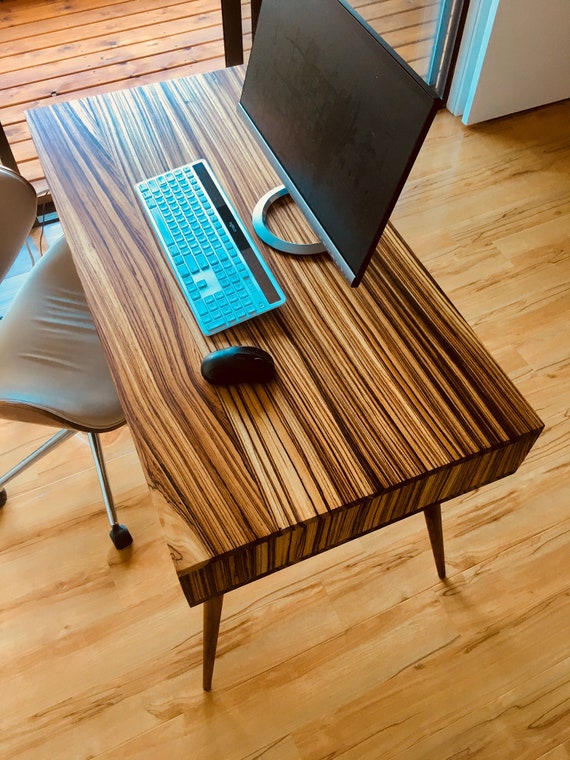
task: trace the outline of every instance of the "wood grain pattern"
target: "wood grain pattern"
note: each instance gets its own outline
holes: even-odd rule
[[[570,101],[467,129],[447,112],[440,112],[394,215],[396,225],[547,425],[517,474],[443,505],[448,580],[437,579],[422,516],[414,516],[226,595],[213,693],[201,690],[201,609],[189,609],[180,590],[127,428],[105,437],[104,446],[117,505],[136,538],[130,557],[118,557],[106,537],[105,518],[87,442],[79,436],[10,485],[8,502],[0,513],[0,757],[15,760],[145,759],[152,760],[324,760],[331,757],[382,760],[458,759],[500,760],[567,760],[570,756],[569,673],[570,431],[570,342],[565,339],[570,321]],[[0,465],[4,471],[46,438],[45,429],[0,421]]]
[[[194,605],[423,509],[514,472],[526,456],[543,425],[394,230],[387,229],[362,287],[351,290],[328,259],[296,260],[267,251],[268,261],[287,292],[289,302],[279,310],[207,340],[200,334],[137,206],[132,187],[137,180],[204,155],[211,163],[245,220],[256,199],[276,182],[234,111],[242,81],[242,69],[233,69],[31,111],[30,124],[108,355],[124,408],[153,491],[187,599]],[[209,350],[234,343],[261,345],[277,358],[278,379],[268,387],[247,386],[218,390],[207,385],[200,376],[200,360]]]

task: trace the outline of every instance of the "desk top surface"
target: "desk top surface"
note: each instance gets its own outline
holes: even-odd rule
[[[409,513],[515,471],[541,430],[542,424],[393,228],[386,231],[360,288],[351,290],[328,256],[296,259],[260,246],[289,299],[282,308],[208,339],[201,334],[139,208],[132,186],[139,180],[203,156],[208,160],[250,230],[251,210],[260,196],[279,183],[236,113],[243,72],[237,68],[40,108],[28,114],[33,136],[106,352],[136,445],[154,495],[179,573],[183,576],[223,555],[239,554],[240,548],[262,544],[297,527],[322,522],[349,505],[365,504],[394,492],[416,499]],[[206,384],[200,373],[200,361],[209,351],[233,344],[257,344],[272,353],[278,375],[270,385],[220,389]],[[294,209],[284,204],[275,223],[284,236],[308,240]],[[369,528],[338,528],[336,543]],[[377,518],[374,528],[406,513],[405,509]],[[434,474],[448,472],[449,477],[434,482]]]

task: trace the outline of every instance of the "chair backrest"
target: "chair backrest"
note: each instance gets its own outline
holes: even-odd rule
[[[17,173],[6,167],[0,165],[0,281],[2,281],[22,248],[32,228],[37,212],[37,197],[33,186],[25,179]]]

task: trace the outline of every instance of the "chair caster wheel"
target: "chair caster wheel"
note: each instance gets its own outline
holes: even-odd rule
[[[112,527],[109,535],[116,549],[121,550],[132,544],[133,540],[131,534],[125,525],[114,524]]]
[[[0,492],[0,508],[4,506],[7,500],[7,493],[5,488],[3,488]]]

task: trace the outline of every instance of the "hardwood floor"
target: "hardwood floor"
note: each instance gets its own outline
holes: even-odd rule
[[[159,7],[150,0],[0,0],[0,118],[21,173],[34,184],[39,194],[46,190],[45,179],[25,122],[25,111],[53,100],[66,100],[116,89],[219,68],[224,65],[224,58],[220,0],[163,0]],[[353,4],[374,28],[421,74],[426,73],[441,0],[354,0]],[[244,46],[246,56],[251,45],[250,0],[242,0],[243,12]]]
[[[201,612],[185,605],[127,430],[107,435],[104,442],[118,507],[135,538],[132,552],[116,553],[106,535],[105,517],[86,439],[79,435],[9,485],[9,500],[0,513],[0,668],[0,757],[13,759],[160,758],[207,760],[361,760],[477,758],[484,760],[569,760],[570,639],[570,514],[570,339],[570,144],[569,101],[468,129],[446,111],[439,114],[392,219],[544,421],[547,427],[518,474],[443,506],[448,578],[439,582],[421,515],[226,595],[213,692],[201,691]],[[5,470],[47,436],[40,427],[0,422],[0,467]]]

